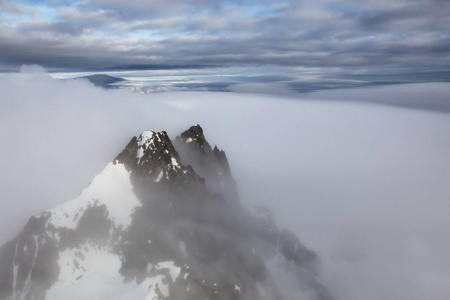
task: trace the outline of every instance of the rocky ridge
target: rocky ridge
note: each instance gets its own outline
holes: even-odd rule
[[[72,299],[88,298],[109,299],[292,299],[328,300],[332,298],[321,283],[315,268],[317,257],[313,252],[304,247],[293,233],[276,225],[269,210],[260,207],[251,212],[240,203],[225,152],[209,145],[199,125],[194,125],[180,135],[172,142],[166,132],[145,131],[138,137],[133,137],[123,151],[92,182],[79,197],[30,219],[18,237],[0,247],[0,299]]]

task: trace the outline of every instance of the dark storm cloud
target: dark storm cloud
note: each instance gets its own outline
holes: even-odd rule
[[[345,69],[355,65],[362,68],[383,65],[389,67],[407,66],[414,68],[421,66],[433,67],[450,65],[450,4],[446,1],[435,0],[399,1],[358,1],[348,0],[338,2],[323,0],[314,2],[236,1],[211,1],[201,0],[164,2],[160,1],[112,1],[96,0],[73,2],[41,1],[29,6],[3,0],[0,6],[5,7],[0,14],[0,64],[3,69],[15,68],[25,63],[36,63],[52,69],[112,69],[143,69],[149,65],[150,69],[181,68],[188,66],[205,67],[255,66],[326,67],[338,67]]]

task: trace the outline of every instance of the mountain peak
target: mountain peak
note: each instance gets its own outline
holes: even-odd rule
[[[216,147],[212,150],[199,125],[193,125],[172,142],[165,131],[158,132],[147,130],[132,138],[123,151],[92,182],[77,198],[31,219],[20,235],[0,248],[0,300],[33,299],[39,300],[74,299],[125,299],[186,300],[209,299],[223,300],[234,299],[260,299],[283,300],[298,298],[309,300],[331,300],[330,296],[319,280],[313,268],[318,257],[304,246],[292,232],[279,229],[268,211],[260,208],[257,214],[252,214],[239,202],[225,153]]]
[[[144,185],[150,185],[158,183],[173,186],[177,185],[190,186],[197,188],[203,184],[203,179],[198,176],[190,166],[182,164],[178,153],[174,147],[166,131],[158,132],[147,130],[141,133],[138,137],[133,137],[123,151],[116,157],[115,162],[124,164],[126,168],[130,171],[134,180],[139,182]]]
[[[185,136],[198,137],[202,137],[204,138],[203,134],[203,130],[201,126],[198,124],[194,124],[187,130],[185,131],[180,135]]]
[[[227,157],[224,151],[218,149],[217,144],[213,149],[205,137],[202,127],[197,124],[195,124],[175,138],[174,144],[178,151],[182,162],[189,162],[197,173],[205,179],[208,187],[211,191],[222,194],[233,200],[237,200],[237,193],[235,183],[232,177]]]
[[[198,144],[201,149],[206,153],[210,153],[212,150],[204,135],[203,130],[201,126],[197,124],[196,124],[192,126],[187,130],[181,133],[177,138],[177,140],[179,140],[185,143],[189,143]]]

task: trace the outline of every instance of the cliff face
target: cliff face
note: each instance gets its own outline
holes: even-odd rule
[[[0,248],[0,299],[145,299],[332,299],[322,285],[314,269],[317,259],[315,254],[303,246],[295,235],[286,229],[279,229],[267,209],[259,208],[252,212],[241,205],[225,152],[209,145],[199,125],[194,125],[175,139],[173,143],[165,132],[144,131],[139,137],[133,137],[123,151],[98,175],[79,197],[30,219],[20,235]]]

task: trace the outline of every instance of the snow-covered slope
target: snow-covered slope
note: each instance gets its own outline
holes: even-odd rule
[[[0,299],[192,299],[332,299],[322,285],[315,269],[316,255],[304,247],[293,233],[277,227],[268,209],[258,208],[252,213],[240,204],[225,153],[216,147],[212,149],[204,137],[202,128],[196,124],[176,138],[175,148],[166,132],[145,131],[138,137],[133,137],[126,147],[92,182],[77,198],[30,219],[20,235],[0,248]]]
[[[84,190],[80,196],[55,208],[50,211],[51,215],[48,222],[56,228],[62,228],[75,229],[84,211],[90,207],[105,205],[108,213],[108,219],[112,221],[116,227],[121,227],[126,230],[131,221],[131,215],[135,208],[141,205],[134,192],[130,179],[130,175],[123,164],[117,164],[109,163],[105,169],[98,175],[94,179],[89,187]]]

